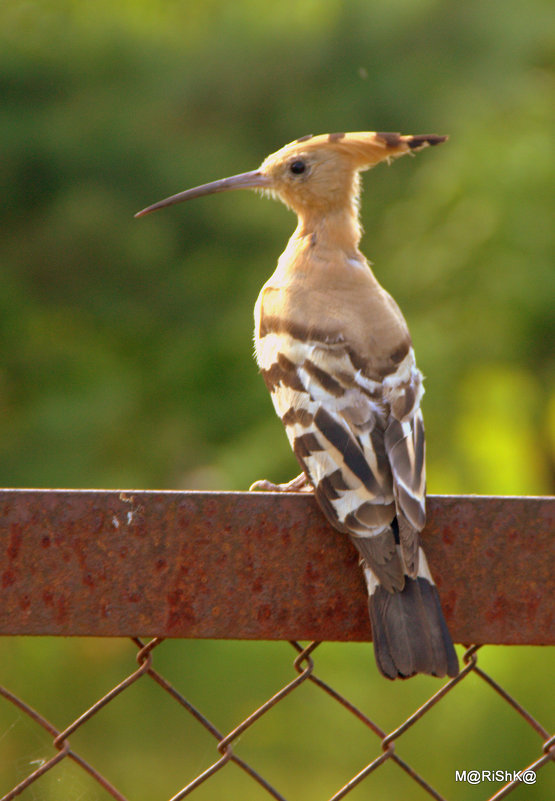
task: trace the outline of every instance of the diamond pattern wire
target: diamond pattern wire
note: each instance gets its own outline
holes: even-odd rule
[[[270,710],[306,682],[312,683],[376,735],[376,756],[331,797],[328,801],[338,801],[348,796],[351,791],[387,762],[392,762],[433,799],[449,801],[397,754],[396,748],[403,735],[414,726],[435,706],[471,674],[478,676],[514,710],[540,739],[537,760],[520,770],[536,773],[551,761],[555,761],[555,738],[489,675],[478,666],[478,646],[474,645],[468,648],[463,657],[463,667],[458,676],[446,683],[422,705],[390,732],[384,731],[378,724],[332,687],[315,674],[314,653],[321,643],[313,642],[305,647],[296,642],[290,642],[296,654],[292,665],[296,676],[227,733],[223,733],[195,707],[153,667],[153,652],[161,646],[163,639],[155,638],[146,644],[137,638],[131,638],[138,650],[136,657],[138,667],[61,731],[24,701],[0,685],[0,695],[50,734],[55,753],[14,787],[5,792],[0,801],[12,801],[49,771],[54,771],[63,760],[71,760],[90,776],[112,797],[118,801],[132,801],[71,747],[69,738],[103,708],[138,681],[153,680],[215,739],[215,759],[211,766],[192,779],[169,800],[178,801],[194,794],[195,790],[230,763],[234,763],[265,791],[267,795],[279,801],[289,801],[252,766],[234,752],[234,745],[239,738]],[[488,801],[497,801],[507,796],[522,783],[517,777],[499,789]]]

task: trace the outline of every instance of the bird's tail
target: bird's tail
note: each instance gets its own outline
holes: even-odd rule
[[[457,675],[459,668],[457,656],[441,608],[438,592],[429,570],[424,552],[420,546],[417,574],[414,578],[405,574],[404,587],[399,590],[386,589],[365,564],[364,571],[369,593],[369,611],[372,628],[375,656],[379,670],[387,679],[406,678],[419,673],[429,674],[440,677]]]

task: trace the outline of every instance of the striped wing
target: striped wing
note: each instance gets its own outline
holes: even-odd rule
[[[332,525],[339,530],[350,534],[366,562],[385,588],[401,590],[405,582],[405,573],[416,576],[419,533],[425,522],[424,430],[419,405],[422,390],[421,375],[415,366],[412,348],[382,381],[369,378],[352,362],[361,363],[343,343],[300,339],[282,332],[267,334],[257,341],[257,357],[276,410],[283,422],[296,457],[314,487],[317,500]]]

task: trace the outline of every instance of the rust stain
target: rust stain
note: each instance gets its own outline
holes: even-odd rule
[[[17,558],[21,546],[22,534],[22,525],[18,523],[11,524],[10,539],[7,551],[8,558],[13,560]]]
[[[2,588],[6,588],[15,583],[16,579],[15,572],[8,569],[3,572],[2,577]]]

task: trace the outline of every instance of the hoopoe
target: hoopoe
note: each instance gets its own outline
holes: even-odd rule
[[[452,677],[458,673],[458,662],[419,536],[425,524],[425,437],[420,402],[424,389],[406,322],[395,300],[381,287],[358,246],[362,232],[359,217],[360,172],[381,162],[446,141],[443,135],[402,136],[396,133],[356,132],[303,137],[268,156],[257,169],[180,192],[141,211],[136,216],[203,195],[242,188],[256,189],[277,197],[298,215],[298,224],[278,262],[277,269],[263,287],[255,306],[255,348],[258,365],[303,472],[286,486],[257,481],[253,488],[276,490],[312,490],[321,509],[334,528],[348,535],[358,550],[368,590],[375,656],[379,670],[386,678],[406,678],[418,673]]]

